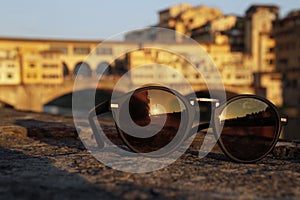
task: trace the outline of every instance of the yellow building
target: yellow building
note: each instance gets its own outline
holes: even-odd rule
[[[194,28],[192,31],[191,36],[192,38],[201,43],[202,42],[208,42],[220,44],[227,44],[229,43],[229,39],[228,35],[221,33],[227,31],[234,28],[236,26],[237,22],[237,17],[233,15],[229,15],[227,16],[222,16],[208,22],[202,26]]]
[[[246,85],[251,86],[253,81],[252,59],[248,56],[240,52],[231,52],[230,44],[223,44],[209,43],[203,45],[206,50],[211,57],[218,68],[222,76],[223,81],[225,85],[246,86]]]
[[[2,80],[0,84],[5,85],[10,84],[13,82],[16,84],[60,84],[64,81],[63,72],[63,68],[62,63],[59,55],[61,54],[57,52],[49,54],[44,50],[49,49],[48,40],[30,39],[8,38],[0,38],[0,48],[5,50],[14,49],[14,54],[13,58],[2,58],[2,62],[14,62],[10,66],[10,72],[15,79],[14,81],[10,80]],[[15,66],[12,70],[12,65]]]
[[[275,42],[272,36],[272,22],[277,19],[279,11],[279,7],[268,5],[253,5],[247,9],[246,13],[245,30],[245,53],[252,55],[253,59],[253,70],[256,72],[270,72],[275,70],[275,54],[274,50],[275,46]]]
[[[277,72],[272,72],[270,73],[266,73],[262,74],[261,82],[261,86],[266,89],[264,93],[263,91],[264,96],[268,99],[273,103],[278,106],[282,106],[283,104],[282,87],[283,89],[282,78],[282,74]]]
[[[192,45],[182,43],[178,44],[174,43],[172,44],[168,44],[168,49],[171,49],[175,51],[182,51],[186,54],[185,58],[170,52],[160,49],[147,49],[147,48],[132,52],[127,55],[128,64],[130,69],[141,66],[143,66],[143,70],[135,72],[132,74],[133,83],[140,84],[147,82],[154,82],[157,80],[162,80],[166,83],[171,84],[182,84],[182,78],[179,77],[180,75],[192,85],[211,83],[211,84],[218,83],[218,78],[214,72],[215,68],[211,67],[212,63],[210,59],[206,57],[201,57],[201,55],[196,55],[195,52],[197,52]],[[251,59],[247,58],[243,54],[238,52],[232,53],[229,45],[207,44],[202,44],[202,46],[206,51],[210,55],[222,76],[222,80],[225,86],[233,86],[250,87],[253,82],[251,64]],[[162,65],[172,68],[172,70],[163,70]],[[194,60],[190,63],[185,59]],[[174,69],[177,73],[173,73]],[[201,72],[199,74],[198,68]]]
[[[175,5],[169,8],[159,11],[159,26],[165,28],[175,29],[176,24],[178,16],[182,13],[189,9],[192,9],[193,7],[192,5],[184,3],[176,5]]]
[[[133,70],[131,74],[131,80],[133,84],[156,83],[161,81],[167,84],[182,84],[182,80],[183,78],[190,82],[191,84],[196,82],[197,83],[203,82],[200,79],[201,77],[194,67],[184,58],[171,52],[160,49],[156,49],[144,48],[127,54],[128,65],[130,70],[138,67],[142,67],[142,70]]]
[[[192,7],[191,5],[187,4],[179,4],[166,9],[159,12],[159,20],[158,26],[160,27],[172,29],[180,33],[184,34],[188,36],[191,36],[192,30],[201,26],[207,23],[207,22],[220,17],[223,15],[221,10],[204,6]],[[177,35],[176,41],[181,41],[182,37],[179,35]]]
[[[101,41],[79,40],[40,39],[16,38],[0,38],[0,48],[1,78],[0,83],[1,85],[10,84],[16,84],[20,83],[25,84],[61,84],[64,80],[65,76],[74,76],[79,74],[81,76],[93,76],[103,72],[104,68],[108,67],[107,73],[111,71],[111,67],[114,67],[114,72],[117,73],[124,72],[126,67],[125,63],[118,63],[118,65],[111,61],[121,59],[117,57],[124,54],[127,50],[127,49],[138,48],[139,44],[137,43],[125,42],[107,42],[101,45]],[[7,57],[7,52],[13,52],[14,51],[16,56],[12,58]],[[90,59],[86,59],[88,55]],[[11,66],[15,66],[13,70]]]
[[[64,79],[63,72],[63,66],[61,61],[59,52],[43,51],[38,51],[34,48],[23,48],[20,52],[21,56],[22,70],[22,84],[59,84],[63,83]]]
[[[280,94],[282,93],[281,74],[276,72],[275,61],[275,41],[272,35],[273,27],[273,23],[278,17],[279,9],[277,6],[269,5],[253,5],[247,9],[246,13],[245,30],[245,53],[249,54],[252,58],[253,62],[254,82],[254,86],[256,90],[256,94],[263,96],[269,99],[278,106],[282,106],[282,97]]]
[[[41,58],[38,51],[33,48],[31,50],[23,51],[21,52],[22,58],[22,79],[24,84],[32,84],[41,83],[42,81],[42,69],[40,65],[40,62]]]
[[[7,50],[9,49],[0,49],[0,84],[15,85],[19,84],[21,83],[20,66],[20,62],[17,50],[13,49]]]
[[[64,79],[63,66],[63,64],[60,57],[61,53],[60,52],[52,51],[41,51],[40,54],[42,58],[40,62],[40,65],[42,69],[42,73],[41,74],[43,82],[49,84],[59,84],[63,83]]]

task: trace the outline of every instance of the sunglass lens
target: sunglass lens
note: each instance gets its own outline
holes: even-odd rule
[[[278,128],[278,120],[277,113],[274,108],[265,102],[259,99],[246,97],[229,102],[219,117],[220,119],[219,123],[224,126],[220,137],[220,141],[223,148],[228,155],[235,160],[245,162],[249,162],[258,160],[267,154],[271,149],[277,136]]]
[[[170,151],[176,144],[172,142],[181,137],[180,130],[184,128],[181,123],[181,119],[186,118],[185,106],[179,98],[171,92],[157,89],[148,89],[136,92],[130,97],[129,104],[129,112],[130,116],[124,117],[120,120],[119,130],[121,137],[128,146],[133,150],[140,153],[146,153],[158,151],[164,148],[164,152]],[[121,116],[123,111],[121,107],[120,110]]]

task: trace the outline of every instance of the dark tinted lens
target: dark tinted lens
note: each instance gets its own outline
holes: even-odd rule
[[[127,126],[132,126],[129,121],[120,119],[121,127],[126,127],[119,131],[122,138],[129,147],[136,152],[145,153],[153,152],[165,147],[167,151],[172,149],[173,145],[169,145],[174,138],[178,135],[181,125],[181,118],[187,114],[184,111],[185,107],[181,100],[172,93],[167,91],[154,89],[149,89],[137,92],[132,95],[129,102],[129,108],[130,118],[128,115],[128,119],[140,128],[143,128],[142,131]],[[136,136],[132,136],[131,132],[134,132]]]
[[[254,98],[247,98],[249,97],[236,100],[228,104],[223,111],[220,116],[220,123],[223,123],[224,126],[221,134],[220,139],[223,144],[223,146],[228,153],[235,158],[244,161],[250,161],[258,159],[265,155],[269,151],[272,146],[277,135],[278,127],[278,120],[276,112],[273,107],[262,101]]]

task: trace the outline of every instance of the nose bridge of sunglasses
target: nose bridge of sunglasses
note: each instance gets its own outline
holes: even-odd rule
[[[110,106],[111,109],[118,109],[119,108],[119,104],[117,103],[111,103]]]
[[[219,107],[220,103],[219,99],[209,98],[197,98],[193,99],[190,99],[190,104],[194,106],[195,104],[195,102],[203,102],[214,103],[215,105],[215,107]]]

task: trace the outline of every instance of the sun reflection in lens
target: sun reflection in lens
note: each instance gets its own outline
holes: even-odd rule
[[[150,111],[150,115],[155,116],[155,115],[159,115],[165,113],[165,111],[164,106],[163,106],[160,104],[155,104],[151,105]]]
[[[159,114],[159,110],[156,108],[154,108],[152,112],[152,115],[158,115]]]

